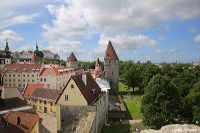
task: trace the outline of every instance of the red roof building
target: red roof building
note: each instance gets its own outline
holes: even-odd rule
[[[26,87],[23,95],[25,99],[30,97],[35,89],[38,88],[43,88],[44,86],[44,84],[40,84],[28,83]]]
[[[109,41],[106,51],[106,55],[104,59],[107,60],[119,60],[119,59],[110,41]]]

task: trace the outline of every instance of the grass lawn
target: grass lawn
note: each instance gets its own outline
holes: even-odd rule
[[[131,89],[129,89],[127,88],[129,87],[123,84],[124,83],[119,82],[119,92],[128,92],[132,93],[133,92],[131,87]]]
[[[137,119],[143,119],[143,116],[141,112],[140,113],[141,103],[141,99],[137,100],[127,99],[123,99],[124,102],[126,107],[127,107],[128,111],[127,109],[126,116],[126,118],[129,119],[134,119],[132,120]]]
[[[105,126],[101,132],[102,133],[122,133],[127,132],[131,130],[134,131],[135,127],[135,124],[131,124],[133,125],[117,125]]]

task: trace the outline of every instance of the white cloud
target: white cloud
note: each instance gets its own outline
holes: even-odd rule
[[[4,29],[4,28],[18,24],[31,23],[32,23],[34,18],[38,16],[40,14],[38,8],[42,6],[49,0],[36,0],[32,1],[22,0],[13,1],[5,0],[6,1],[1,1],[0,8],[1,15],[0,16],[0,29]]]
[[[200,34],[196,36],[193,40],[194,42],[199,43],[200,43]]]
[[[143,46],[148,46],[152,47],[157,45],[158,44],[156,40],[153,40],[148,37],[149,36],[141,35],[132,35],[124,34],[112,36],[109,36],[103,33],[100,36],[100,40],[99,40],[97,48],[92,49],[89,54],[89,57],[92,57],[94,59],[98,57],[102,58],[103,57],[105,53],[104,53],[106,49],[109,39],[110,40],[117,53],[118,54],[123,53],[128,50],[135,50],[139,49]]]
[[[27,45],[29,44],[18,47],[15,51],[23,51],[28,52],[29,50],[34,51],[35,50],[35,46],[31,44]]]
[[[178,51],[176,49],[164,50],[157,49],[155,52],[157,54],[169,54],[172,53],[170,54],[175,53]]]
[[[189,30],[189,32],[193,33],[193,34],[197,32],[197,29],[194,27],[190,27]]]
[[[8,41],[12,41],[12,42],[16,41],[20,41],[24,40],[22,37],[15,32],[11,30],[5,30],[1,32],[0,33],[0,40],[1,44],[5,44],[5,41],[7,37]]]

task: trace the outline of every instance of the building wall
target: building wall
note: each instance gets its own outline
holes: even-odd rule
[[[44,113],[44,109],[46,106],[47,110],[47,114],[55,115],[56,113],[56,108],[55,101],[51,101],[45,100],[43,98],[43,100],[32,98],[31,97],[30,103],[31,101],[31,106],[35,106],[36,107],[36,111],[39,112],[40,112]],[[43,103],[46,102],[46,104]],[[51,104],[52,102],[52,106]]]
[[[87,106],[87,102],[77,86],[73,79],[71,77],[71,79],[65,89],[58,102],[61,105],[70,105],[83,106]],[[68,96],[68,100],[65,100],[65,95]],[[75,86],[73,87],[75,88],[71,88],[71,85]]]
[[[78,68],[78,61],[67,61],[66,64],[67,67],[74,68],[74,70],[77,70]]]
[[[9,87],[4,88],[6,87],[0,87],[0,91],[1,89],[2,91],[0,98],[1,97],[4,99],[16,97],[21,98],[19,99],[24,100],[23,96],[22,95],[18,89],[19,88],[11,87],[7,88]]]
[[[105,60],[104,64],[105,75],[107,78],[111,88],[110,93],[112,94],[116,94],[118,92],[119,84],[119,61],[117,60]]]
[[[32,130],[31,133],[39,133],[39,126],[38,121]]]
[[[9,72],[5,73],[3,85],[6,86],[15,86],[21,88],[25,88],[26,84],[29,83],[39,83],[39,72],[30,72],[32,73],[25,72],[10,72],[8,73]]]
[[[41,83],[45,84],[44,88],[55,89],[62,90],[65,86],[67,82],[71,76],[72,75],[76,73],[74,72],[67,72],[67,73],[59,75],[40,75],[39,83]]]

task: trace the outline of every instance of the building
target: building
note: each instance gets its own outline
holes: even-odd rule
[[[43,59],[49,61],[53,61],[54,59],[54,53],[53,53],[49,50],[42,50],[41,52],[44,54]]]
[[[26,86],[25,90],[24,91],[23,96],[29,105],[30,105],[30,97],[35,89],[36,88],[44,88],[44,84],[40,84],[28,83]]]
[[[13,60],[17,61],[18,62],[31,62],[32,58],[34,54],[35,53],[27,52],[21,51],[23,52],[16,52],[12,53],[12,56]]]
[[[66,66],[74,69],[75,70],[79,69],[78,68],[78,61],[73,52],[68,56],[70,57],[67,57],[66,64]]]
[[[11,52],[9,50],[8,42],[6,38],[6,45],[4,50],[0,50],[0,65],[11,64]]]
[[[16,97],[21,98],[19,99],[24,100],[24,98],[21,93],[19,89],[17,87],[5,86],[0,86],[0,98],[5,99]]]
[[[35,133],[39,133],[39,118],[38,114],[24,112],[16,111],[10,111],[6,113],[1,117],[2,123],[3,121],[4,128],[0,130],[4,131],[4,133]]]
[[[30,64],[25,62],[22,64],[6,64],[1,70],[4,76],[3,77],[3,85],[6,86],[14,86],[20,88],[21,92],[25,88],[27,83],[39,83],[39,75],[43,67],[42,64]]]
[[[94,131],[95,133],[100,132],[102,127],[103,127],[106,122],[108,105],[106,104],[109,102],[106,102],[108,97],[107,98],[106,92],[101,90],[101,89],[94,79],[91,75],[91,74],[87,72],[85,73],[79,74],[71,76],[71,77],[64,88],[59,96],[59,97],[56,102],[57,112],[56,111],[57,123],[57,128],[58,130],[62,130],[62,121],[69,118],[67,118],[69,114],[74,114],[86,112],[96,112],[95,118],[93,122],[94,124]]]
[[[56,69],[54,65],[50,64],[50,67],[44,68],[43,69],[40,74],[40,80],[39,82],[43,84],[45,84],[44,88],[55,89],[62,90],[71,76],[75,74],[75,71],[71,70],[72,69],[68,67],[64,67],[58,66]]]
[[[56,115],[56,107],[55,103],[59,96],[61,91],[60,90],[56,90],[43,88],[35,88],[30,97],[30,101],[31,107],[32,105],[35,109],[36,107],[36,111],[49,114],[54,115]]]
[[[111,94],[116,94],[118,93],[119,79],[119,59],[110,41],[109,42],[105,53],[104,64],[105,78],[107,79],[109,83],[111,88],[110,93]]]

